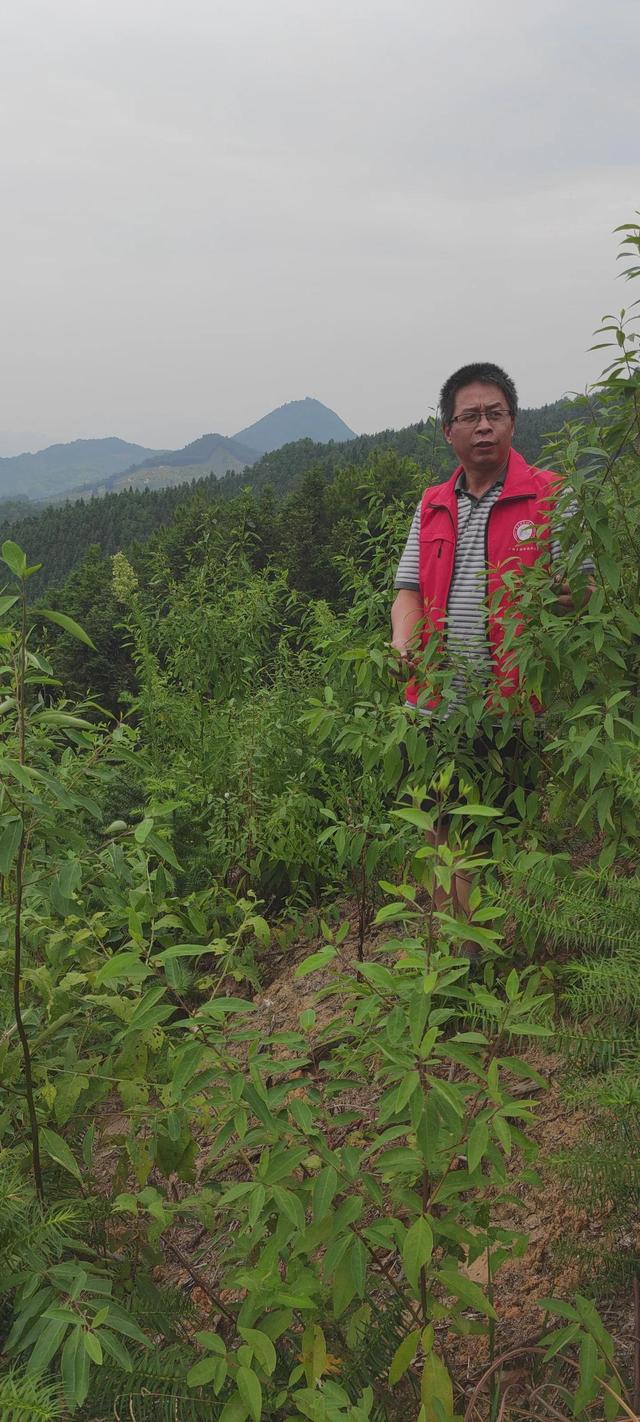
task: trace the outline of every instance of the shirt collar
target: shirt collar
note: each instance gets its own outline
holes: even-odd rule
[[[472,498],[477,498],[467,490],[466,474],[463,468],[455,481],[454,490],[457,497],[464,494]],[[503,486],[506,478],[507,465],[496,478],[491,486],[479,497],[483,498],[497,486]]]

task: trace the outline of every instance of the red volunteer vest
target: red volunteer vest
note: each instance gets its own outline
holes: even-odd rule
[[[512,448],[502,491],[488,514],[486,538],[488,638],[495,676],[502,696],[507,697],[517,692],[519,679],[512,652],[505,656],[501,649],[504,632],[504,615],[514,596],[504,586],[504,575],[535,563],[539,557],[550,555],[550,519],[562,476],[531,466]],[[435,635],[444,634],[449,593],[453,576],[458,526],[458,510],[455,486],[462,469],[460,465],[447,482],[427,489],[422,499],[420,532],[419,579],[424,612],[421,642],[423,649]],[[407,700],[415,705],[422,691],[422,702],[432,709],[438,705],[438,697],[424,703],[424,688],[411,681],[407,688]],[[501,588],[502,596],[495,599]]]

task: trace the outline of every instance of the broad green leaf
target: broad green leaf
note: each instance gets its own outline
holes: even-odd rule
[[[305,1213],[301,1201],[294,1193],[279,1186],[273,1186],[272,1195],[274,1203],[278,1209],[294,1226],[301,1233],[305,1227]]]
[[[215,1356],[210,1356],[202,1359],[191,1368],[187,1373],[186,1382],[189,1387],[194,1387],[204,1385],[215,1379],[219,1367],[220,1361],[219,1357]]]
[[[481,1162],[489,1143],[489,1134],[486,1122],[477,1120],[470,1133],[467,1145],[467,1160],[469,1172],[473,1172]]]
[[[607,1379],[611,1391],[605,1393],[602,1402],[603,1408],[604,1422],[618,1422],[620,1415],[618,1400],[614,1391],[618,1381],[610,1375]]]
[[[86,1399],[89,1390],[90,1370],[90,1361],[89,1356],[86,1350],[82,1345],[82,1335],[81,1335],[76,1353],[75,1366],[75,1382],[77,1403],[81,1406]]]
[[[101,1338],[104,1351],[114,1358],[115,1360],[124,1371],[129,1372],[133,1372],[133,1361],[128,1351],[116,1336],[109,1329],[103,1328],[101,1331]]]
[[[314,1130],[314,1121],[313,1114],[308,1104],[299,1098],[295,1097],[288,1104],[288,1108],[290,1112],[297,1124],[307,1136]]]
[[[0,835],[0,875],[8,875],[17,855],[22,835],[23,826],[21,818],[9,822]]]
[[[399,818],[416,827],[428,831],[432,831],[434,822],[434,816],[423,811],[410,808],[400,810],[391,812],[395,818]]]
[[[512,1137],[511,1130],[506,1120],[497,1115],[492,1118],[492,1128],[507,1157],[510,1157],[512,1146]]]
[[[304,1388],[292,1393],[292,1401],[300,1414],[311,1422],[328,1422],[327,1404],[322,1394],[315,1389],[309,1388]]]
[[[258,1376],[250,1369],[242,1365],[237,1371],[236,1378],[236,1384],[241,1398],[248,1408],[253,1422],[260,1422],[262,1414],[262,1391]]]
[[[596,1380],[596,1370],[598,1362],[598,1352],[595,1340],[590,1334],[584,1334],[581,1341],[579,1354],[580,1376],[580,1383],[575,1395],[574,1410],[576,1415],[598,1396],[599,1384]]]
[[[18,596],[0,596],[0,616],[2,616],[13,607],[18,600]]]
[[[312,972],[320,970],[329,964],[336,956],[336,949],[332,947],[327,947],[316,952],[304,960],[296,969],[294,975],[295,978],[300,978],[305,976]]]
[[[607,1359],[612,1363],[614,1354],[614,1343],[612,1338],[605,1328],[593,1301],[579,1294],[575,1298],[575,1306],[576,1312],[585,1326],[593,1336],[600,1347],[602,1352]]]
[[[79,1181],[82,1180],[81,1172],[67,1143],[58,1133],[48,1128],[41,1128],[40,1133],[41,1143],[48,1155]]]
[[[360,1239],[355,1238],[349,1252],[348,1257],[356,1292],[360,1298],[365,1298],[367,1269],[369,1257],[367,1249]]]
[[[418,911],[412,909],[406,901],[393,901],[390,903],[382,906],[378,911],[374,920],[374,925],[383,925],[388,922],[396,920],[415,919],[419,917]]]
[[[211,946],[204,944],[183,943],[172,945],[158,954],[154,955],[154,962],[158,962],[164,964],[175,959],[186,957],[198,957],[213,951]]]
[[[204,1348],[219,1355],[226,1356],[226,1345],[220,1335],[207,1330],[203,1330],[195,1334],[196,1341]],[[239,1333],[243,1334],[243,1329],[239,1329]]]
[[[180,865],[171,846],[158,834],[154,830],[148,834],[146,841],[146,853],[154,855],[162,860],[178,871],[180,870]]]
[[[11,775],[14,778],[26,789],[31,789],[34,783],[34,776],[36,773],[32,768],[21,765],[19,761],[6,757],[0,761],[0,778],[7,774]]]
[[[76,1359],[81,1337],[81,1328],[79,1325],[74,1328],[65,1341],[61,1357],[61,1375],[65,1399],[70,1410],[74,1411],[77,1405],[76,1386]]]
[[[21,577],[25,575],[27,568],[27,559],[26,555],[23,551],[15,542],[8,540],[2,544],[2,559],[16,576]]]
[[[420,1085],[420,1077],[418,1071],[414,1070],[407,1073],[401,1082],[397,1090],[395,1105],[395,1110],[398,1114],[404,1109],[414,1092]]]
[[[72,894],[80,888],[82,881],[82,873],[81,868],[77,860],[69,859],[62,863],[58,872],[57,881],[60,893],[65,898],[71,898]]]
[[[271,932],[267,922],[261,915],[252,915],[247,921],[243,928],[252,930],[260,946],[265,947],[269,947],[271,936]]]
[[[50,1320],[45,1328],[40,1332],[28,1362],[26,1370],[29,1375],[37,1375],[43,1372],[57,1351],[68,1328],[68,1323],[55,1320]]]
[[[406,1336],[397,1349],[392,1360],[389,1371],[389,1383],[392,1387],[405,1373],[415,1357],[422,1330],[418,1329]]]
[[[96,973],[95,978],[96,986],[111,982],[118,981],[134,983],[141,982],[150,975],[152,970],[142,960],[140,954],[132,950],[126,950],[113,953]]]
[[[54,727],[95,730],[93,724],[85,719],[69,713],[51,710],[44,710],[32,713],[31,719],[39,725]]]
[[[52,1305],[42,1312],[42,1318],[54,1319],[67,1324],[75,1325],[78,1321],[78,1314],[72,1310],[62,1306]]]
[[[151,1347],[149,1340],[134,1319],[122,1309],[112,1306],[110,1310],[109,1323],[109,1328],[134,1340],[146,1347]]]
[[[438,1414],[433,1412],[434,1404],[439,1403],[442,1409],[442,1422],[452,1422],[453,1416],[453,1387],[451,1378],[445,1365],[436,1353],[432,1351],[425,1360],[421,1382],[421,1398],[428,1422],[432,1422]]]
[[[332,1293],[332,1301],[335,1318],[339,1318],[352,1301],[356,1293],[356,1285],[348,1261],[343,1259],[336,1269],[334,1277]]]
[[[220,1416],[220,1422],[244,1422],[249,1414],[249,1408],[242,1398],[236,1395],[226,1403]]]
[[[39,614],[58,626],[66,632],[93,650],[96,650],[94,643],[88,635],[74,619],[65,614],[49,609],[39,608]]]
[[[84,1348],[92,1361],[98,1365],[101,1365],[103,1361],[103,1355],[100,1340],[97,1334],[89,1330],[82,1332],[82,1340]]]
[[[320,1171],[314,1183],[312,1195],[312,1203],[313,1218],[316,1223],[323,1218],[329,1208],[334,1197],[338,1186],[338,1177],[335,1168],[330,1166]]]
[[[198,1010],[198,1016],[224,1016],[234,1012],[241,1013],[250,1013],[256,1011],[256,1004],[247,1000],[233,997],[213,998],[201,1006]]]
[[[307,1382],[310,1387],[315,1386],[325,1371],[327,1359],[327,1350],[325,1337],[322,1329],[319,1324],[313,1323],[306,1328],[303,1335],[302,1348],[302,1358]]]
[[[580,1330],[580,1325],[576,1322],[554,1331],[550,1334],[544,1336],[543,1341],[547,1346],[547,1350],[544,1355],[544,1362],[550,1361],[565,1345],[572,1342]]]
[[[503,814],[502,810],[487,805],[475,804],[468,804],[466,805],[453,807],[446,812],[452,816],[465,816],[472,819],[477,818],[484,818],[499,817]]]
[[[538,1306],[545,1311],[571,1320],[579,1321],[579,1317],[573,1305],[551,1298],[543,1297],[538,1300]]]
[[[438,1277],[447,1291],[455,1296],[465,1305],[493,1319],[497,1317],[495,1310],[478,1285],[453,1269],[444,1269],[438,1271]]]
[[[254,1185],[249,1201],[248,1218],[249,1227],[253,1227],[256,1224],[262,1212],[266,1197],[266,1189],[262,1184],[258,1183]]]
[[[456,1087],[441,1079],[433,1076],[428,1076],[428,1080],[430,1085],[435,1091],[447,1104],[456,1115],[460,1117],[464,1116],[464,1098],[461,1093]]]
[[[270,1338],[259,1330],[251,1328],[239,1327],[238,1332],[245,1341],[252,1349],[255,1356],[260,1364],[270,1377],[276,1367],[276,1351]]]
[[[403,1267],[407,1278],[414,1289],[417,1287],[420,1271],[430,1258],[433,1250],[433,1233],[430,1223],[424,1216],[420,1216],[409,1229],[403,1242],[402,1253]]]

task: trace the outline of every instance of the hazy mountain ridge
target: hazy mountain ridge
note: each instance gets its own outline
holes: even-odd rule
[[[164,452],[113,437],[96,439],[80,439],[64,444],[55,444],[34,453],[29,452],[0,458],[0,498],[29,497],[35,499],[45,499],[64,492],[65,488],[93,484],[128,467],[144,458],[161,456]]]
[[[43,450],[0,459],[0,517],[2,501],[26,496],[31,499],[52,501],[113,491],[123,488],[158,488],[190,480],[206,471],[221,477],[228,472],[236,473],[253,464],[266,452],[306,437],[320,443],[355,438],[354,434],[335,412],[311,397],[280,406],[233,437],[211,432],[177,450],[150,449],[114,437],[52,445]]]
[[[178,450],[165,452],[161,460],[157,457],[151,456],[131,466],[127,472],[131,473],[156,467],[161,463],[165,467],[201,466],[210,462],[217,454],[220,449],[228,450],[231,455],[239,461],[249,464],[253,463],[259,456],[260,451],[243,443],[235,436],[230,437],[217,433],[210,433],[202,436]]]
[[[149,458],[122,474],[112,476],[107,486],[110,490],[151,487],[157,489],[189,481],[201,474],[203,468],[219,477],[240,476],[266,454],[306,439],[322,447],[335,442],[342,444],[357,437],[338,415],[316,399],[306,397],[277,408],[252,425],[230,437],[215,433],[206,435],[161,459]]]

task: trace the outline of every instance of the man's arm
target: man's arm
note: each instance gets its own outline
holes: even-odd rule
[[[399,654],[402,659],[410,665],[412,660],[411,651],[411,644],[416,639],[416,635],[424,615],[422,599],[419,589],[400,588],[397,592],[391,611],[392,635],[391,645]]]

